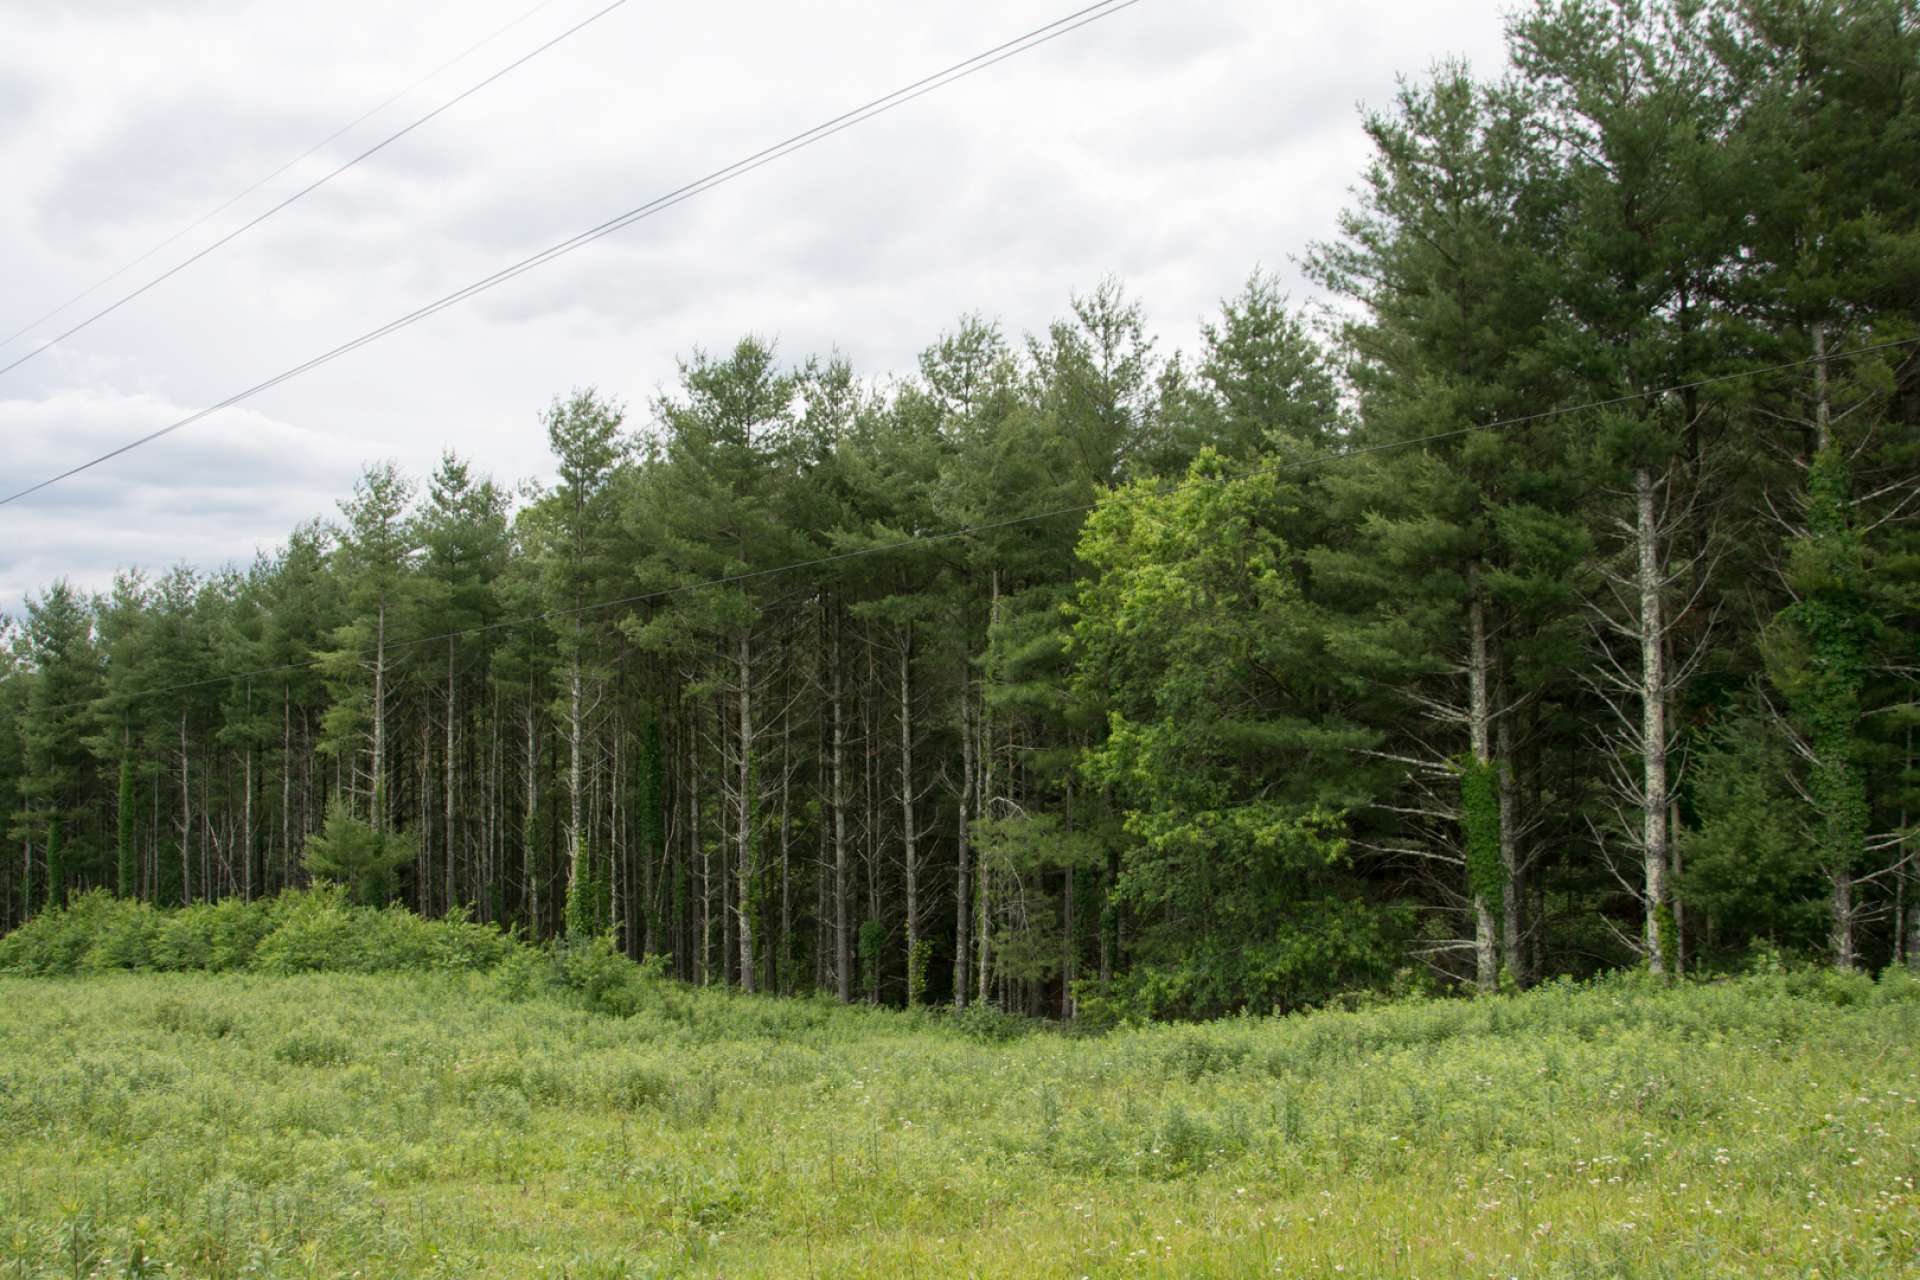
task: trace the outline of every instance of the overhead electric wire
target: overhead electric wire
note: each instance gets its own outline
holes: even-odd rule
[[[397,651],[643,603],[919,546],[942,542],[1093,511],[1104,499],[861,547],[770,567],[744,571],[572,607],[550,610],[396,642],[390,649]],[[1312,468],[1399,449],[1431,444],[1482,432],[1504,430],[1532,423],[1713,385],[1920,343],[1920,336],[1873,344],[1815,357],[1707,377],[1661,387],[1370,445],[1308,459],[1288,459],[1217,476],[1199,477],[1202,483],[1230,483],[1284,470],[1303,474]],[[129,700],[312,669],[324,661],[318,658],[140,691]],[[105,694],[54,707],[66,710],[114,699]]]
[[[280,166],[115,270],[0,340],[0,348],[4,348],[170,246],[360,125],[506,33],[552,5],[557,0],[541,0],[537,5],[431,70],[310,146]]]
[[[615,0],[437,106],[163,272],[29,352],[0,367],[0,377],[17,368],[107,316],[236,239],[350,169],[418,129],[461,102],[625,4],[629,0]]]
[[[841,114],[607,220],[227,398],[67,470],[0,498],[2,507],[154,441],[259,394],[575,250],[841,132],[983,70],[1137,4],[1141,0],[1102,0]]]

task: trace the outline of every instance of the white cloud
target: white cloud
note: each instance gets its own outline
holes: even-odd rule
[[[1458,53],[1491,71],[1500,60],[1500,19],[1482,0],[1367,0],[1310,10],[1258,0],[1142,4],[698,198],[310,375],[0,512],[0,610],[60,575],[99,588],[118,565],[245,560],[306,517],[330,513],[365,460],[391,456],[420,473],[450,446],[507,480],[546,468],[537,415],[554,393],[591,383],[643,409],[680,354],[752,331],[776,338],[791,359],[837,346],[873,376],[909,371],[918,349],[967,310],[999,317],[1011,334],[1042,329],[1076,291],[1114,271],[1144,303],[1164,349],[1191,343],[1197,324],[1261,262],[1307,297],[1288,259],[1328,235],[1367,156],[1355,104],[1389,102],[1396,78]],[[724,0],[692,8],[634,0],[146,296],[0,381],[0,473],[12,490],[177,418],[720,165],[1057,15],[1029,0],[928,0],[911,6]],[[268,0],[92,1],[84,6],[0,6],[0,117],[19,126],[0,133],[1,336],[126,261],[467,45],[527,12],[532,0],[354,1],[296,9]],[[128,288],[599,7],[604,0],[552,0],[538,13],[117,283]]]

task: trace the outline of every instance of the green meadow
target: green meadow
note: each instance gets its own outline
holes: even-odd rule
[[[0,1276],[381,1277],[905,1276],[1844,1277],[1920,1275],[1920,981],[1785,970],[1674,988],[1627,976],[1473,1000],[1422,1000],[1288,1016],[1074,1034],[988,1013],[904,1012],[693,989],[656,977],[599,946],[549,953],[393,912],[360,912],[323,897],[225,915],[272,925],[220,944],[219,908],[197,909],[185,934],[149,909],[100,905],[88,927],[28,926],[0,947]],[[417,967],[388,973],[313,972],[344,956]],[[193,962],[227,971],[153,971]]]

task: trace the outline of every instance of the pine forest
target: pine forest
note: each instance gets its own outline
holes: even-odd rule
[[[50,582],[7,625],[0,660],[0,927],[100,891],[166,907],[268,897],[325,878],[359,902],[507,927],[529,942],[595,936],[687,983],[882,1004],[993,1008],[1093,1025],[1307,1009],[1358,991],[1498,990],[1619,969],[1713,975],[1777,955],[1869,972],[1920,961],[1920,13],[1909,0],[1541,1],[1511,17],[1507,68],[1438,64],[1364,119],[1372,153],[1338,228],[1292,252],[1328,303],[1299,304],[1253,262],[1197,334],[1153,335],[1125,281],[1091,280],[1043,333],[1010,333],[988,313],[929,320],[917,372],[891,379],[753,335],[694,345],[663,389],[561,388],[535,423],[552,448],[551,478],[517,483],[451,452],[429,476],[373,461],[334,512],[291,513],[284,543],[245,566],[127,568],[105,592]]]

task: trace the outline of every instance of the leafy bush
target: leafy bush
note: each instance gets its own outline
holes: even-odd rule
[[[610,934],[602,933],[584,941],[570,940],[559,944],[555,952],[557,967],[563,984],[581,996],[589,1010],[623,1017],[637,1013],[645,1003],[653,984],[647,971],[619,951]]]
[[[0,940],[0,970],[39,975],[56,975],[107,969],[147,967],[160,919],[159,914],[143,903],[117,898],[101,888],[73,897],[66,907],[42,912]]]
[[[459,912],[437,920],[424,919],[396,905],[378,910],[350,905],[339,887],[329,886],[286,897],[274,928],[257,949],[252,967],[266,973],[434,971],[479,970],[494,967],[517,946],[513,939],[493,928],[472,924]]]
[[[1879,982],[1870,1000],[1873,1004],[1892,1004],[1920,1002],[1920,974],[1910,969],[1890,966],[1880,977]]]
[[[516,947],[492,970],[492,988],[502,999],[519,1002],[556,992],[564,988],[564,982],[549,953],[529,947]]]
[[[100,911],[94,923],[91,943],[81,962],[86,971],[137,970],[155,967],[154,956],[164,936],[165,917],[144,903],[122,899],[110,899],[114,906]],[[86,896],[105,898],[105,890],[99,890]]]
[[[474,971],[491,969],[527,947],[495,927],[472,923],[461,911],[430,921],[398,907],[378,909],[353,905],[340,885],[322,885],[252,902],[233,899],[165,911],[95,890],[75,897],[67,908],[45,911],[0,940],[0,972],[49,975],[116,970],[306,972]]]
[[[214,904],[197,904],[168,913],[159,929],[152,953],[154,967],[163,969],[228,971],[248,968],[261,942],[275,928],[274,902],[229,898]]]

